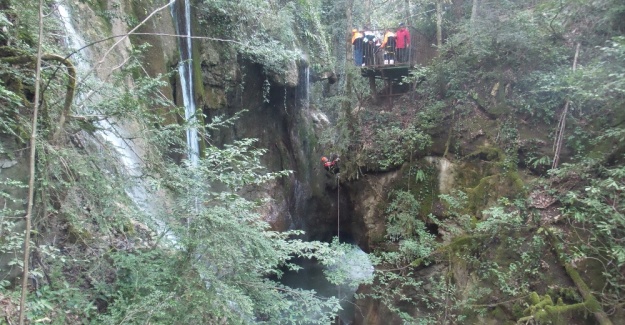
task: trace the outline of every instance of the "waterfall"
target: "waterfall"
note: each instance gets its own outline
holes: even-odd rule
[[[454,183],[455,171],[455,166],[450,161],[443,157],[433,157],[429,156],[425,157],[426,161],[436,166],[439,173],[438,178],[439,192],[442,194],[446,194],[450,193],[453,188]]]
[[[302,59],[298,65],[298,71],[296,91],[296,101],[298,108],[308,109],[310,105],[310,78],[311,80],[310,71],[310,67],[308,63],[305,59]]]
[[[108,119],[104,119],[97,122],[99,130],[95,133],[102,138],[114,148],[119,155],[119,158],[126,172],[132,177],[138,177],[142,175],[141,164],[141,160],[132,141],[127,139],[131,138],[130,134],[118,124],[113,125]],[[58,2],[57,5],[59,15],[66,31],[65,40],[67,48],[75,51],[83,48],[86,43],[74,27],[71,20],[71,16],[65,4]],[[83,56],[77,55],[72,57],[76,67],[78,76],[83,78],[92,67]],[[129,194],[140,207],[147,207],[145,189],[132,188]],[[84,102],[86,100],[85,96],[78,94],[77,99]],[[85,104],[85,109],[91,109]]]
[[[142,166],[143,164],[140,155],[140,146],[130,139],[135,138],[130,131],[130,126],[106,119],[97,122],[98,131],[94,134],[102,139],[116,151],[120,162],[122,171],[135,180],[132,185],[125,189],[126,193],[141,211],[150,217],[150,221],[154,223],[159,233],[167,233],[165,237],[171,244],[176,245],[177,239],[167,228],[165,224],[160,220],[153,218],[158,207],[154,203],[155,199],[150,196],[147,186],[141,178],[143,173]],[[65,38],[66,46],[71,50],[76,51],[82,49],[79,53],[73,55],[72,58],[77,70],[78,77],[85,77],[92,67],[86,59],[87,55],[78,55],[82,52],[87,50],[82,48],[87,44],[77,31],[72,23],[71,16],[66,5],[62,2],[58,0],[57,7],[59,18],[65,29],[66,33]],[[87,100],[84,95],[77,94],[76,99],[84,102]],[[89,105],[84,105],[83,109],[88,110],[90,109]],[[97,100],[97,96],[92,96],[90,100]]]
[[[308,109],[310,105],[310,67],[307,65],[305,69],[304,89],[305,93],[305,108]]]
[[[197,166],[199,161],[199,149],[197,129],[194,125],[196,124],[196,108],[193,94],[194,90],[193,77],[192,55],[191,10],[189,0],[182,0],[184,4],[184,15],[180,15],[174,1],[171,8],[173,18],[176,22],[176,30],[178,35],[184,36],[178,37],[181,61],[178,67],[185,111],[185,119],[188,125],[186,132],[188,156],[191,166]]]

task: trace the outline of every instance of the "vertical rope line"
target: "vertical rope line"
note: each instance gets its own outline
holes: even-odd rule
[[[336,177],[337,189],[337,241],[340,242],[340,189],[339,176],[337,173]],[[341,291],[340,284],[337,284],[338,298],[340,304],[341,298]],[[337,325],[341,324],[340,323],[340,317],[337,317]]]
[[[340,186],[338,174],[337,174],[336,178],[337,186],[337,237],[340,242]]]

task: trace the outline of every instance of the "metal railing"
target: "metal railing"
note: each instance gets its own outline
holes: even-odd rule
[[[409,36],[402,41],[397,38],[397,33],[398,29],[384,29],[360,31],[358,36],[352,41],[353,51],[353,61],[356,66],[380,68],[398,66],[413,66],[417,64],[426,64],[431,58],[431,47],[428,43],[424,35],[411,28],[407,28]]]

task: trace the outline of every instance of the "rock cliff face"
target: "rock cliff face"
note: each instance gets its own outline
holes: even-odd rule
[[[322,168],[318,160],[320,156],[329,154],[319,144],[320,135],[333,127],[323,113],[316,108],[304,104],[310,82],[306,60],[289,64],[283,74],[268,73],[261,65],[242,59],[228,43],[215,40],[198,38],[193,40],[193,55],[195,74],[195,101],[206,117],[206,123],[219,116],[229,117],[242,113],[231,127],[212,131],[210,143],[219,146],[244,138],[258,138],[257,147],[268,150],[263,159],[269,171],[292,170],[292,175],[248,192],[249,197],[273,199],[263,207],[265,218],[275,230],[298,229],[307,230],[311,239],[328,239],[337,233],[336,223],[341,222],[341,232],[365,249],[373,248],[385,238],[384,204],[389,200],[388,193],[394,189],[408,188],[427,202],[422,208],[422,219],[430,213],[444,217],[444,210],[437,198],[438,194],[447,194],[455,184],[468,191],[474,212],[493,202],[490,194],[512,188],[518,189],[522,184],[519,175],[503,174],[497,170],[501,158],[497,149],[489,146],[481,126],[488,125],[489,119],[471,122],[464,133],[458,134],[456,141],[463,146],[460,155],[470,157],[459,164],[438,157],[446,151],[448,134],[445,130],[435,137],[433,146],[429,150],[433,157],[416,160],[414,164],[427,171],[427,179],[419,183],[412,181],[411,166],[389,171],[371,171],[358,180],[340,184]],[[159,7],[154,4],[126,1],[119,4],[104,0],[99,6],[111,13],[110,17],[122,17],[130,13],[140,22],[149,17],[129,38],[115,38],[95,45],[89,53],[92,62],[98,62],[97,72],[103,80],[126,59],[130,51],[147,45],[143,67],[149,76],[165,76],[176,68],[180,60],[172,10],[168,7]],[[88,5],[79,2],[72,5],[78,29],[85,32],[86,41],[93,41],[105,35],[126,35],[129,31],[126,24],[118,18],[105,19]],[[162,90],[164,96],[181,106],[182,102],[180,81],[174,72]],[[210,35],[210,28],[193,23],[193,35]],[[162,108],[155,107],[155,113],[165,114]],[[113,51],[108,50],[114,43],[118,43]]]
[[[287,170],[294,171],[291,176],[277,181],[266,188],[249,195],[262,195],[273,200],[266,209],[267,213],[266,218],[275,229],[282,230],[293,228],[307,230],[311,238],[328,239],[333,231],[339,212],[343,222],[350,223],[350,204],[344,192],[339,208],[336,201],[337,189],[335,179],[324,170],[319,162],[321,155],[326,154],[318,144],[320,134],[328,128],[327,118],[315,108],[302,105],[302,93],[308,89],[300,89],[306,81],[301,80],[305,67],[295,66],[287,73],[298,77],[280,78],[265,74],[261,65],[239,60],[232,63],[236,72],[232,83],[226,87],[203,85],[213,90],[205,91],[206,97],[203,108],[208,120],[222,115],[231,116],[244,111],[231,128],[218,130],[212,133],[211,143],[218,145],[226,144],[236,139],[249,138],[258,138],[257,146],[267,150],[264,160],[266,166],[270,171]],[[212,74],[209,65],[203,64],[207,69],[203,71],[204,81]],[[210,94],[218,96],[223,90],[225,94],[225,102],[212,98]],[[219,102],[223,103],[218,107],[211,106],[206,103]],[[290,79],[301,82],[293,83]]]
[[[318,144],[319,135],[330,127],[327,117],[314,107],[305,105],[310,79],[306,61],[292,62],[286,66],[283,74],[267,72],[261,65],[241,59],[228,43],[209,39],[193,39],[193,53],[195,81],[194,95],[197,106],[206,115],[206,124],[216,117],[241,114],[232,127],[212,131],[210,144],[220,146],[242,138],[258,138],[257,147],[268,150],[263,159],[269,171],[292,170],[292,175],[248,192],[249,197],[272,198],[263,208],[265,218],[275,230],[298,229],[307,230],[310,238],[329,239],[336,230],[335,226],[339,213],[346,233],[351,233],[360,226],[352,221],[351,204],[348,197],[342,188],[343,199],[338,204],[335,180],[325,172],[318,161],[322,154],[328,154]],[[137,48],[147,44],[144,66],[150,76],[163,76],[175,69],[179,62],[178,42],[174,36],[175,30],[171,10],[167,8],[159,11],[137,30],[135,35],[123,41],[120,49],[112,52],[102,65],[102,70],[110,69],[123,61],[125,53],[132,47]],[[113,35],[122,35],[128,32],[120,21],[114,19],[107,23],[98,17],[90,7],[80,4],[76,6],[80,17],[79,27],[96,35],[109,32]],[[130,1],[119,6],[106,2],[106,8],[119,14],[132,13],[140,22],[159,7]],[[163,94],[179,106],[183,105],[180,80],[174,75],[162,90]],[[211,35],[210,26],[202,26],[192,23],[193,35]],[[94,53],[102,53],[112,41],[95,49]],[[156,107],[154,113],[168,113]]]

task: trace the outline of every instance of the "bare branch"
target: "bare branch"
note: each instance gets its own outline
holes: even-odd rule
[[[30,145],[29,178],[28,195],[28,203],[27,212],[24,218],[26,223],[24,239],[24,253],[20,303],[19,324],[24,325],[24,321],[26,308],[25,304],[28,290],[28,285],[30,242],[31,218],[33,209],[34,197],[35,164],[36,154],[37,126],[37,119],[39,106],[40,96],[39,92],[40,88],[41,70],[43,33],[43,0],[39,0],[39,17],[38,46],[36,62],[35,91],[35,96],[33,106],[32,128],[31,132]]]

